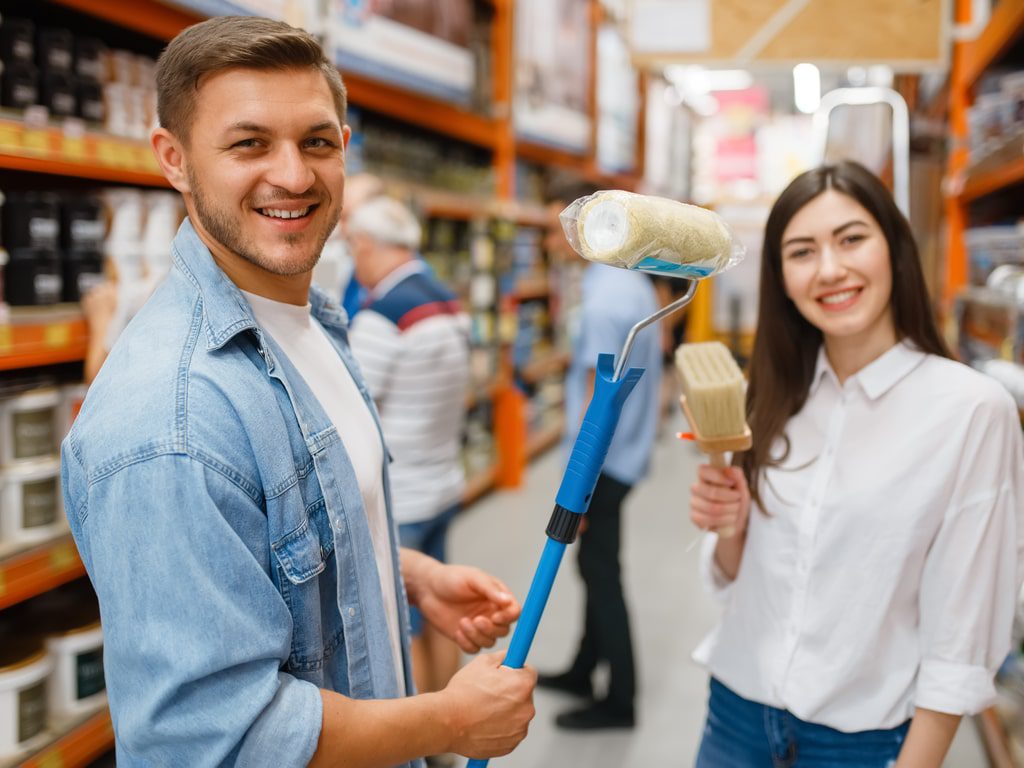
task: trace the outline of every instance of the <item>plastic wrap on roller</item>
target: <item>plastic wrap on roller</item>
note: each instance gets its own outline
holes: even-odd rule
[[[710,210],[664,198],[637,194],[620,190],[606,190],[578,199],[566,208],[559,216],[566,237],[573,249],[587,260],[623,268],[690,279],[706,278],[730,268],[743,258],[745,249],[722,218]]]

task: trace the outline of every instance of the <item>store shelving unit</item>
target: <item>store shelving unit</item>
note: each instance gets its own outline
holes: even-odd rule
[[[1002,192],[1024,181],[1024,138],[1015,143],[1016,154],[989,161],[983,159],[972,169],[967,154],[967,109],[973,99],[974,90],[980,78],[1024,36],[1024,3],[1005,0],[995,5],[989,23],[975,41],[954,44],[951,73],[949,110],[952,144],[949,163],[950,192],[946,202],[948,237],[944,298],[948,304],[967,283],[967,256],[963,235],[969,222],[969,205],[981,198]],[[970,15],[970,0],[957,0],[957,21],[965,21]]]
[[[11,310],[8,321],[0,324],[0,371],[28,368],[83,360],[85,355],[88,335],[85,319],[77,305],[60,305],[56,307],[38,308],[16,308]]]
[[[945,208],[948,231],[943,299],[944,309],[948,312],[954,299],[968,284],[968,257],[964,236],[971,222],[971,207],[992,198],[1011,198],[1016,213],[1024,216],[1024,195],[1011,196],[1011,190],[1024,184],[1024,135],[1011,136],[995,151],[971,164],[967,151],[968,131],[967,112],[981,78],[1015,49],[1024,44],[1024,3],[1003,0],[995,4],[987,26],[975,40],[954,44],[949,89],[949,112],[952,146],[949,158],[947,193]],[[994,707],[975,717],[975,723],[993,768],[1014,768],[1018,766],[1006,727]],[[970,18],[971,6],[970,0],[956,0],[956,17],[958,22],[965,22]]]
[[[66,122],[62,126],[52,125],[32,126],[19,119],[0,117],[0,169],[57,175],[146,186],[170,187],[161,173],[148,143],[109,135],[85,129],[79,121]]]
[[[84,575],[85,570],[70,534],[29,549],[0,556],[0,610],[40,594]]]
[[[104,710],[74,725],[25,759],[13,764],[0,763],[0,768],[38,768],[72,768],[76,766],[85,766],[111,749],[114,739],[110,713]]]

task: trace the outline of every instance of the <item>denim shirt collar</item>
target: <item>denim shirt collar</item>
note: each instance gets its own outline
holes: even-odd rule
[[[172,245],[172,253],[175,264],[191,282],[201,297],[204,311],[208,351],[219,349],[241,332],[251,329],[262,339],[262,335],[250,306],[240,290],[215,262],[209,249],[199,236],[187,216],[180,226]],[[309,296],[313,315],[320,323],[342,333],[347,333],[347,316],[340,304],[312,285]]]

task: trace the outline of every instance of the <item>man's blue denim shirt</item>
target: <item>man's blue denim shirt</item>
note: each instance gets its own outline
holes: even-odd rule
[[[321,687],[361,699],[397,697],[398,691],[374,552],[354,471],[333,423],[273,340],[258,328],[248,304],[186,220],[173,241],[174,269],[118,341],[88,393],[83,409],[62,448],[62,487],[74,537],[100,601],[105,640],[104,660],[119,766],[305,766],[312,757],[321,731]],[[344,314],[315,289],[311,295],[312,313],[321,322],[376,416],[347,343]],[[404,588],[398,584],[406,691],[414,690],[408,663],[408,622]],[[401,581],[394,535],[391,554],[397,581]],[[385,466],[384,482],[389,513],[391,506]]]

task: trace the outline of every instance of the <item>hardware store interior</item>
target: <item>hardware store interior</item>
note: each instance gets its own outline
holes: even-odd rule
[[[360,765],[495,766],[1024,766],[1024,2],[1016,0],[359,0],[0,0],[0,766],[331,765],[330,746],[361,738]],[[267,109],[234,124],[239,144],[203,156],[204,96],[222,87],[226,115],[252,82],[266,101],[305,87],[296,64],[221,64],[191,71],[186,129],[165,122],[172,57],[160,55],[188,27],[224,17],[266,18],[305,30],[344,82],[348,108],[338,109],[331,78],[312,70],[336,128],[290,146],[273,131],[308,112]],[[490,706],[502,674],[533,697],[530,727],[494,752],[472,734],[500,726],[480,713],[447,734],[434,721]],[[416,572],[478,590],[492,575],[516,600],[496,613],[493,593],[449,628]],[[330,703],[416,695],[446,715],[367,714],[366,734],[330,732]],[[166,417],[205,423],[166,456],[144,458],[133,441],[169,437],[155,392],[165,392]],[[274,266],[270,241],[295,245],[318,225],[324,231],[305,267]],[[875,762],[815,757],[819,737],[839,756],[878,746],[867,733],[891,734],[895,748]],[[507,650],[540,676],[475,663],[477,645]],[[193,545],[226,555],[218,564],[158,569]],[[737,376],[702,385],[697,364],[721,354]],[[266,695],[254,669],[279,638],[283,649]],[[756,711],[757,749],[723,723]],[[297,604],[332,581],[311,630]],[[297,402],[305,398],[336,432],[312,433]],[[294,319],[316,329],[315,343],[279,337]],[[596,359],[599,352],[645,370],[638,382]],[[290,483],[275,477],[283,450],[297,452]],[[244,496],[263,528],[241,515],[225,508]],[[368,443],[384,470],[365,486]],[[317,658],[304,657],[304,634],[322,632]],[[190,491],[182,456],[207,472]],[[260,286],[303,285],[297,302]],[[365,593],[343,582],[366,573],[379,577]],[[738,427],[717,429],[726,405],[738,408]],[[325,399],[335,375],[356,385]],[[414,549],[475,571],[439,567]]]

